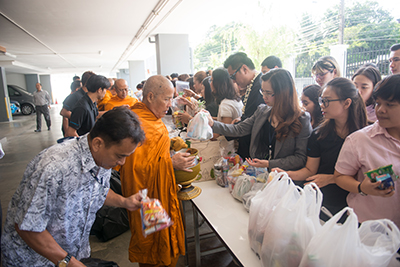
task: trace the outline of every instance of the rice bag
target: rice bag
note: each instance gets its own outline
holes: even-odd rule
[[[166,228],[172,225],[173,223],[169,216],[162,206],[158,199],[150,199],[147,195],[147,188],[139,191],[142,197],[141,217],[142,223],[142,230],[144,237],[147,237],[148,235]]]

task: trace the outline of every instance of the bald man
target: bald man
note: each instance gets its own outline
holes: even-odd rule
[[[110,99],[114,96],[116,95],[115,86],[114,88],[114,83],[115,83],[113,78],[108,78],[108,80],[110,83],[110,87],[108,88],[107,89],[106,93],[103,99],[100,100],[97,104],[98,110],[100,111],[104,111],[105,106]]]
[[[104,110],[107,111],[113,109],[114,107],[121,106],[125,105],[129,107],[133,106],[138,100],[128,95],[129,87],[125,79],[117,79],[114,85],[116,93],[116,95],[112,97],[111,98],[105,105]]]
[[[159,199],[161,203],[175,224],[167,228],[143,238],[140,212],[129,212],[130,227],[132,235],[129,250],[129,258],[131,262],[138,262],[140,267],[151,266],[175,266],[180,255],[185,255],[184,232],[177,193],[177,187],[174,174],[174,169],[189,171],[194,162],[194,157],[189,157],[190,153],[179,153],[171,158],[169,153],[170,147],[170,140],[167,129],[161,119],[167,113],[173,99],[174,89],[172,83],[160,74],[149,78],[143,87],[143,101],[135,104],[132,109],[138,116],[147,139],[132,155],[127,158],[126,163],[120,169],[123,196],[130,195],[134,192],[147,188],[149,197]]]

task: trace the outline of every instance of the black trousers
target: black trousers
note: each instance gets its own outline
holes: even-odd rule
[[[49,109],[47,105],[43,105],[45,106],[36,106],[37,125],[37,130],[41,130],[42,120],[42,115],[41,117],[42,113],[44,117],[45,118],[47,127],[49,128],[51,125],[51,121],[50,116]]]

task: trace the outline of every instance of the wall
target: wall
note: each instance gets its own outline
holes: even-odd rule
[[[8,85],[16,85],[26,90],[27,88],[24,74],[10,73],[6,73],[6,80]]]

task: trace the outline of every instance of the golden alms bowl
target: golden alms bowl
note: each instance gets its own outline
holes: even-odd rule
[[[195,164],[197,161],[197,164],[190,168],[191,170],[192,168],[193,172],[188,172],[181,170],[174,170],[175,175],[176,183],[181,185],[190,184],[196,178],[200,171],[200,163],[198,159],[195,159]],[[197,156],[198,154],[198,150],[193,148],[186,148],[179,151],[177,152],[180,153],[190,153],[190,156]]]

